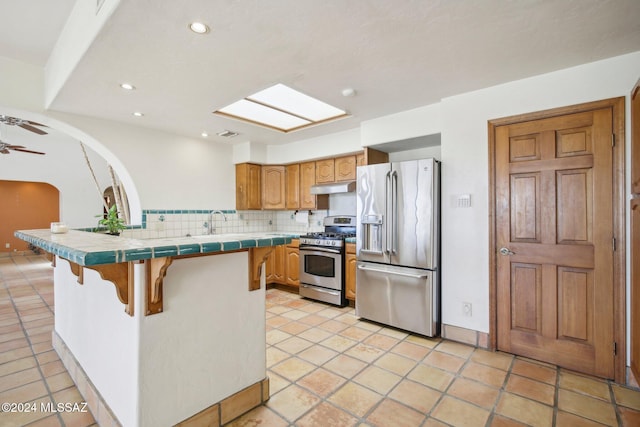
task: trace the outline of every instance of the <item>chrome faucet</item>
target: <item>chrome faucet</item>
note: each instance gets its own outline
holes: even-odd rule
[[[226,223],[227,219],[227,218],[225,214],[220,210],[211,210],[209,214],[208,230],[208,234],[214,234],[215,230],[213,226],[213,216],[217,213],[219,213],[223,218]]]

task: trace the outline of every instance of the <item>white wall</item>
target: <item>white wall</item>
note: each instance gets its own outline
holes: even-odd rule
[[[96,187],[78,141],[65,135],[49,130],[49,135],[38,135],[14,126],[0,126],[0,136],[3,141],[17,145],[22,145],[31,150],[45,152],[45,155],[28,154],[14,151],[7,155],[0,155],[0,180],[46,182],[56,187],[60,193],[60,220],[72,227],[93,227],[97,225],[96,215],[101,214],[103,209],[101,193]],[[111,185],[105,160],[89,148],[85,147],[101,190]]]
[[[235,171],[232,161],[233,150],[229,145],[174,135],[145,128],[81,116],[57,113],[51,113],[52,117],[64,122],[90,136],[101,144],[113,157],[112,161],[119,161],[130,175],[132,183],[138,191],[141,207],[147,209],[235,209]]]
[[[45,92],[40,96],[44,96],[44,105],[48,108],[55,98],[58,92],[65,83],[70,74],[75,68],[108,19],[119,5],[121,0],[104,0],[100,10],[96,11],[96,1],[76,1],[64,28],[57,41],[45,67]]]
[[[389,153],[389,160],[390,162],[411,160],[427,158],[434,158],[440,161],[441,157],[441,147],[439,144],[438,146],[413,149],[402,151]]]
[[[443,323],[485,332],[489,332],[489,291],[488,250],[489,246],[488,225],[488,120],[514,115],[614,97],[627,96],[640,75],[640,52],[522,80],[448,98],[442,101],[442,228],[442,267]],[[472,208],[456,208],[452,202],[456,194],[472,194]],[[473,317],[464,317],[462,309],[462,301],[472,302],[473,306]],[[629,149],[629,127],[627,122],[627,152]]]
[[[404,140],[425,135],[430,135],[440,133],[441,129],[441,108],[440,104],[433,104],[401,112],[387,116],[371,120],[365,121],[361,123],[361,143],[363,147],[390,142]]]
[[[141,417],[140,426],[172,426],[230,395],[266,378],[266,347],[264,273],[260,290],[250,292],[247,287],[248,267],[248,251],[186,259],[176,259],[168,269],[163,288],[164,313],[143,317],[141,326],[140,367]]]
[[[101,279],[98,273],[92,270],[84,269],[84,285],[77,284],[77,278],[71,272],[68,261],[58,257],[54,271],[54,289],[56,301],[55,330],[65,343],[122,424],[126,426],[137,426],[139,361],[139,310],[136,319],[124,313],[124,306],[117,298],[114,285]],[[140,286],[137,286],[136,309],[141,310]],[[137,264],[136,269],[139,274],[144,268],[144,264]]]
[[[360,141],[360,129],[354,129],[323,136],[280,145],[272,145],[268,146],[268,152],[267,161],[271,164],[282,164],[291,163],[325,157],[333,157],[357,152],[363,150]]]
[[[35,108],[40,109],[42,104],[43,94],[43,71],[41,68],[0,56],[0,105],[11,106],[14,108],[31,109]],[[7,108],[3,108],[0,114],[13,115],[10,111],[3,111]]]

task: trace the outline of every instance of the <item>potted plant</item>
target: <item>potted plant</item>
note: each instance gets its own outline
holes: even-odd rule
[[[99,226],[107,227],[107,234],[115,235],[119,235],[122,230],[126,229],[126,225],[123,219],[119,218],[117,210],[117,207],[114,203],[109,209],[105,217],[101,218],[98,222]]]

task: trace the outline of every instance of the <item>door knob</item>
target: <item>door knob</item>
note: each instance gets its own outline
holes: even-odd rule
[[[501,255],[507,256],[509,255],[513,255],[516,254],[509,249],[505,247],[502,247],[499,251]]]

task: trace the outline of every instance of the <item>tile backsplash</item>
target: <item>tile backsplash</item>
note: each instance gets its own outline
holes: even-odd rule
[[[142,210],[142,227],[127,230],[122,233],[128,237],[143,239],[173,237],[192,235],[256,232],[289,232],[295,234],[302,234],[312,231],[320,231],[324,230],[323,221],[328,214],[326,210],[311,211],[308,225],[295,221],[295,211],[253,211],[219,210]]]

